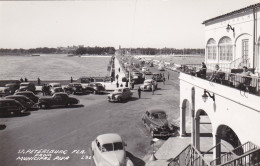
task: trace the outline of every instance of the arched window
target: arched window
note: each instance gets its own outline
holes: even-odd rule
[[[215,40],[211,38],[207,43],[206,50],[207,48],[207,55],[208,59],[210,59],[215,60],[216,58],[216,44]]]
[[[229,37],[225,37],[221,39],[219,43],[219,55],[220,60],[225,61],[232,61],[233,57],[233,47],[231,43],[231,39]]]

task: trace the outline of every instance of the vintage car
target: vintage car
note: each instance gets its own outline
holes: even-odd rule
[[[39,97],[34,94],[33,92],[29,91],[20,91],[22,92],[17,92],[13,95],[22,95],[27,97],[35,103],[37,103],[39,98]]]
[[[75,104],[79,104],[80,101],[78,99],[71,97],[69,97],[67,93],[63,92],[58,92],[60,93],[56,93],[52,96],[48,96],[42,97],[39,98],[38,106],[39,104],[40,108],[48,108],[52,106],[57,106],[62,105],[67,106],[71,105],[70,106]]]
[[[70,84],[64,87],[64,91],[69,94],[84,94],[86,92],[85,89],[85,87],[84,89],[80,83],[68,83]]]
[[[13,95],[5,97],[5,99],[13,99],[17,101],[23,105],[26,110],[30,110],[32,108],[37,108],[37,104],[35,103],[27,97],[22,95]]]
[[[152,75],[152,72],[148,70],[143,73],[146,75]]]
[[[148,71],[150,70],[146,67],[142,67],[142,72]]]
[[[146,111],[142,118],[143,123],[149,130],[152,137],[165,137],[170,136],[172,135],[171,128],[170,128],[168,123],[167,116],[164,110],[160,109],[151,109]]]
[[[85,88],[87,92],[89,92],[95,94],[105,93],[105,89],[101,83],[97,83],[93,82],[94,83],[89,83],[87,87],[86,85],[86,88]]]
[[[133,166],[133,164],[131,160],[127,157],[126,158],[126,153],[125,149],[126,143],[122,140],[121,136],[115,133],[111,133],[107,134],[99,135],[91,144],[91,154],[93,159],[96,166]]]
[[[158,85],[156,81],[152,79],[146,79],[144,82],[144,84],[140,86],[140,89],[143,91],[151,91],[152,90],[152,86],[153,84],[156,91]]]
[[[163,75],[158,73],[153,73],[152,79],[158,82],[162,82],[163,80]]]
[[[27,82],[24,82],[20,83],[20,88],[16,91],[28,91],[35,92],[36,88],[34,84],[35,83]]]
[[[0,87],[0,97],[2,97],[6,96],[11,95],[11,93],[9,87]]]
[[[139,72],[136,71],[131,73],[131,78],[134,82],[135,84],[142,83],[143,83],[144,79],[143,74]]]
[[[16,90],[18,90],[20,88],[20,84],[18,83],[9,83],[4,86],[9,88],[10,94],[14,94]]]
[[[62,87],[60,83],[50,83],[49,82],[48,87],[49,85],[50,95],[54,95],[52,94],[59,92],[64,92],[64,89],[63,91]]]
[[[165,67],[163,65],[159,65],[158,68],[159,71],[165,71]]]
[[[127,100],[131,98],[133,93],[131,92],[129,88],[118,88],[114,90],[115,91],[108,95],[107,101],[108,100],[110,102],[118,101],[119,102],[125,100]]]
[[[11,99],[0,99],[0,115],[12,115],[17,114],[15,115],[20,115],[24,113],[25,109],[22,105],[22,104],[15,100]]]

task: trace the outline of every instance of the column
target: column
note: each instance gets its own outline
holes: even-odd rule
[[[192,119],[191,131],[192,145],[195,145],[195,121],[194,117],[195,111],[195,89],[193,86],[191,96],[192,102],[192,106],[191,111],[192,115],[191,118],[192,118],[191,121]]]
[[[195,120],[195,145],[196,149],[200,151],[200,117],[196,117]]]
[[[214,133],[213,134],[214,138],[213,136],[213,143],[215,147],[213,150],[213,159],[217,159],[218,157],[219,159],[215,162],[217,163],[215,164],[220,164],[221,162],[221,160],[220,159],[219,157],[221,156],[221,146],[220,142],[221,144],[221,139],[219,135],[216,134],[214,137]]]
[[[181,137],[185,137],[186,135],[186,108],[181,106],[180,104],[180,115],[181,119],[180,128],[181,134],[180,132]]]

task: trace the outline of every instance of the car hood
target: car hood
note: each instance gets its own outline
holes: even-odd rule
[[[111,96],[115,95],[119,95],[123,93],[117,92],[113,92],[109,95]]]
[[[155,125],[160,126],[168,126],[168,122],[167,119],[153,119],[152,121]]]
[[[119,165],[124,163],[125,157],[125,152],[123,150],[119,150],[117,151],[103,152],[102,155],[104,159],[112,165],[119,166]]]

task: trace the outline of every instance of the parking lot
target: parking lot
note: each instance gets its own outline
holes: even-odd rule
[[[168,115],[169,122],[176,122],[179,117],[179,92],[178,73],[170,71],[170,81],[166,80],[165,86],[162,82],[158,83],[158,88],[153,96],[151,91],[141,93],[141,99],[138,99],[137,89],[139,85],[135,85],[132,100],[120,103],[108,103],[106,95],[95,95],[91,94],[85,95],[70,95],[80,100],[80,104],[69,107],[56,107],[48,109],[41,109],[31,112],[28,115],[20,117],[8,117],[0,119],[1,123],[6,125],[5,129],[0,131],[1,142],[0,149],[0,163],[4,165],[59,165],[90,165],[91,163],[89,150],[91,143],[97,135],[105,133],[119,133],[127,144],[126,150],[130,153],[127,154],[132,158],[135,165],[144,165],[145,160],[148,158],[152,150],[151,143],[151,137],[149,132],[142,124],[141,119],[144,111],[152,107],[158,107],[164,109]],[[34,154],[26,153],[21,153],[30,150],[41,150],[39,149],[60,150],[66,150],[67,154],[52,154],[51,160],[31,161],[22,161],[17,157],[23,157],[34,156]],[[164,140],[157,142],[157,146],[161,145]],[[157,71],[156,66],[150,71]],[[75,152],[83,152],[78,154]],[[164,74],[167,75],[167,70]]]

